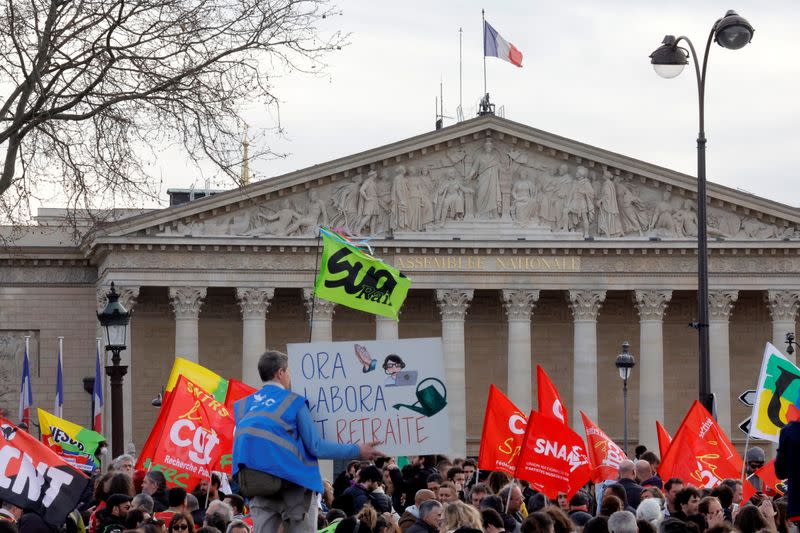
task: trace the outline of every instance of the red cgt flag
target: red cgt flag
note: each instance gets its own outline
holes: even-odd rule
[[[659,473],[662,479],[677,477],[699,488],[713,488],[726,478],[737,478],[741,475],[743,463],[742,459],[721,428],[699,401],[695,401],[684,419],[667,451],[662,458]]]
[[[533,411],[530,416],[520,457],[517,464],[516,477],[530,482],[533,488],[542,492],[554,501],[561,491],[572,497],[591,477],[591,468],[582,437],[556,418]]]
[[[528,418],[496,387],[492,383],[490,387],[483,427],[478,463],[479,469],[505,472],[513,476],[515,475],[516,465],[524,436]]]
[[[544,415],[557,418],[564,424],[568,424],[568,416],[564,405],[556,388],[543,368],[537,364],[538,411]]]
[[[600,481],[617,479],[619,463],[628,458],[623,450],[615,443],[595,424],[591,420],[586,414],[580,411],[582,417],[588,445],[588,455],[592,469],[592,481],[599,483]]]
[[[659,453],[662,459],[665,456],[672,442],[672,438],[660,422],[656,420],[657,433],[659,449]]]

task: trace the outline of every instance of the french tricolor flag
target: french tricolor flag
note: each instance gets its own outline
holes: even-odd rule
[[[104,403],[103,398],[103,376],[101,367],[100,350],[100,338],[97,341],[96,355],[95,376],[93,395],[93,430],[99,433],[102,433],[102,416]]]
[[[523,55],[515,46],[504,39],[488,22],[484,21],[484,56],[497,57],[513,64],[518,67],[522,67],[522,63]]]
[[[20,423],[24,423],[30,430],[30,410],[33,403],[30,370],[29,355],[29,337],[25,336],[25,348],[21,383],[19,407],[19,417]]]

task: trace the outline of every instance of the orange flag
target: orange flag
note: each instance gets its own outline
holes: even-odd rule
[[[492,384],[489,391],[480,446],[478,465],[481,470],[502,471],[514,476],[527,424],[527,418],[499,389]]]
[[[666,454],[672,442],[672,438],[660,422],[656,420],[658,442],[660,455],[662,459]]]
[[[786,489],[785,480],[780,480],[775,473],[775,460],[773,459],[757,470],[748,478],[755,476],[759,478],[763,484],[763,491],[768,497],[781,496],[785,495]],[[747,502],[756,492],[752,484],[748,482],[743,491],[742,502]]]
[[[606,480],[616,479],[618,475],[618,468],[621,461],[627,459],[626,455],[619,446],[615,443],[595,424],[591,420],[586,414],[580,411],[584,425],[588,446],[588,455],[592,469],[592,480],[596,483]]]
[[[677,477],[698,488],[713,488],[726,478],[739,478],[742,472],[743,460],[721,428],[699,401],[695,401],[680,426],[669,448],[662,458],[659,473],[662,480]]]
[[[554,417],[562,421],[566,425],[568,422],[568,415],[558,392],[556,388],[543,368],[539,364],[537,366],[538,411],[547,416]]]
[[[569,498],[588,482],[591,477],[591,468],[583,440],[577,433],[554,417],[533,411],[530,417],[516,471],[516,477],[530,482],[532,487],[555,501],[560,491],[566,493]]]

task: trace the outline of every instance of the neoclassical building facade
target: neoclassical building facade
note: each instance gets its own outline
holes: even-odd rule
[[[484,116],[430,133],[177,206],[135,215],[95,229],[75,243],[57,226],[33,226],[1,252],[0,265],[0,402],[15,419],[24,336],[30,336],[35,403],[46,408],[53,404],[57,337],[64,336],[67,391],[66,417],[86,424],[91,396],[83,390],[82,378],[93,376],[97,311],[112,280],[121,291],[123,304],[134,311],[125,358],[125,440],[141,447],[157,414],[150,401],[161,391],[176,353],[224,374],[257,385],[256,361],[262,350],[310,340],[382,339],[442,336],[444,343],[454,455],[477,454],[488,384],[497,384],[525,411],[536,404],[535,364],[543,365],[561,392],[575,426],[581,409],[615,439],[622,436],[622,385],[613,362],[626,339],[638,362],[629,385],[631,440],[656,448],[655,419],[674,431],[698,392],[697,333],[687,325],[696,318],[696,180],[692,177],[493,116]],[[721,424],[737,443],[745,440],[737,425],[750,414],[737,396],[755,385],[765,341],[783,348],[786,332],[795,332],[800,293],[800,210],[719,185],[709,184],[711,378]],[[320,246],[315,228],[327,224],[367,237],[375,254],[406,272],[413,284],[398,322],[311,299]]]

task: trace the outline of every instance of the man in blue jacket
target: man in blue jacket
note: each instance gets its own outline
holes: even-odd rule
[[[267,351],[259,358],[258,371],[264,385],[259,391],[237,402],[234,407],[236,426],[233,448],[232,472],[235,477],[244,468],[267,473],[281,480],[280,488],[274,495],[253,497],[250,501],[251,514],[254,524],[254,533],[276,533],[283,523],[283,533],[312,533],[317,529],[317,494],[323,492],[323,485],[317,459],[338,459],[345,460],[358,457],[369,461],[384,455],[374,447],[378,443],[342,444],[324,440],[319,436],[305,398],[292,392],[287,355],[277,351]]]

